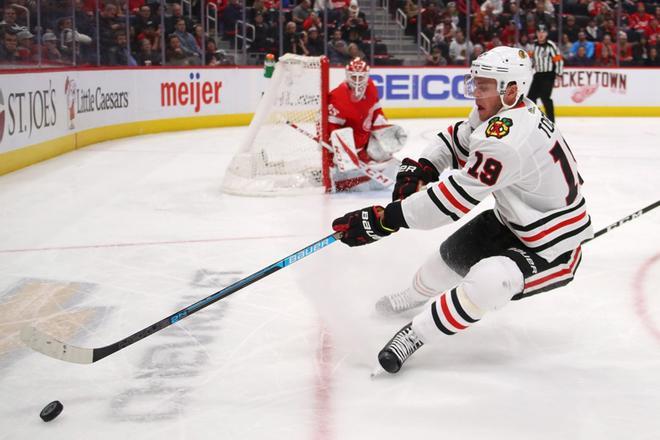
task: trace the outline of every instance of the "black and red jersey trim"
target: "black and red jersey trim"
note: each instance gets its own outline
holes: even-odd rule
[[[436,135],[444,142],[444,143],[451,155],[452,159],[452,168],[455,169],[459,168],[459,163],[455,153],[450,143],[446,138],[444,135],[445,134],[441,132]]]
[[[525,245],[536,252],[539,252],[549,248],[564,240],[579,234],[588,228],[591,224],[591,220],[588,215],[588,221],[584,224],[578,228],[565,233],[539,246],[533,246],[528,243]]]
[[[454,189],[467,201],[473,204],[473,205],[477,205],[480,201],[472,197],[457,183],[453,177],[454,176],[449,176],[448,180]]]
[[[442,212],[446,215],[450,217],[452,220],[457,221],[461,218],[446,208],[438,198],[434,192],[432,187],[427,190],[427,193],[433,202],[438,208]]]
[[[461,144],[458,137],[458,130],[461,124],[463,124],[463,121],[460,121],[453,126],[452,139],[453,137],[454,144],[457,148],[464,156],[468,157],[469,155],[469,151],[461,145]]]
[[[585,205],[585,200],[583,196],[581,200],[577,205],[572,207],[565,210],[556,212],[546,217],[540,219],[530,224],[523,226],[510,222],[508,222],[512,229],[522,232],[527,232],[535,229],[557,218],[570,213],[578,210]]]

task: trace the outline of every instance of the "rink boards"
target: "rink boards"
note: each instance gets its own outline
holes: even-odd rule
[[[105,69],[51,70],[47,72],[28,70],[0,74],[0,175],[96,142],[141,134],[219,126],[247,125],[268,82],[261,68],[185,68],[142,69],[130,68]],[[652,86],[659,77],[659,69],[568,69],[556,82],[553,96],[558,116],[660,116],[660,91]],[[386,114],[393,118],[448,117],[463,117],[469,110],[472,101],[463,95],[464,68],[378,68],[374,67],[371,76],[378,89]],[[343,80],[343,69],[331,69],[331,88]]]

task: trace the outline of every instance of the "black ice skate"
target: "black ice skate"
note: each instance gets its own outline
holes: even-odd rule
[[[424,344],[411,328],[412,323],[409,323],[395,334],[395,335],[378,354],[378,360],[382,368],[389,373],[393,374],[398,372],[405,361],[419,348]]]

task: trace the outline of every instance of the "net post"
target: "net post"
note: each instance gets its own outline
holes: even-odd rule
[[[327,143],[329,142],[328,123],[328,105],[329,83],[329,62],[327,56],[321,56],[320,60],[321,90],[321,120],[319,138]],[[332,185],[331,181],[330,172],[332,164],[332,158],[330,153],[326,148],[321,148],[322,152],[322,178],[324,187],[326,193],[330,193],[332,189]]]

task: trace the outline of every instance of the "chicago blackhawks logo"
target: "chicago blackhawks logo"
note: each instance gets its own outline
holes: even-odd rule
[[[495,137],[500,139],[508,135],[510,131],[510,127],[513,125],[513,121],[509,118],[504,118],[494,117],[490,119],[488,125],[486,129],[486,137]]]

